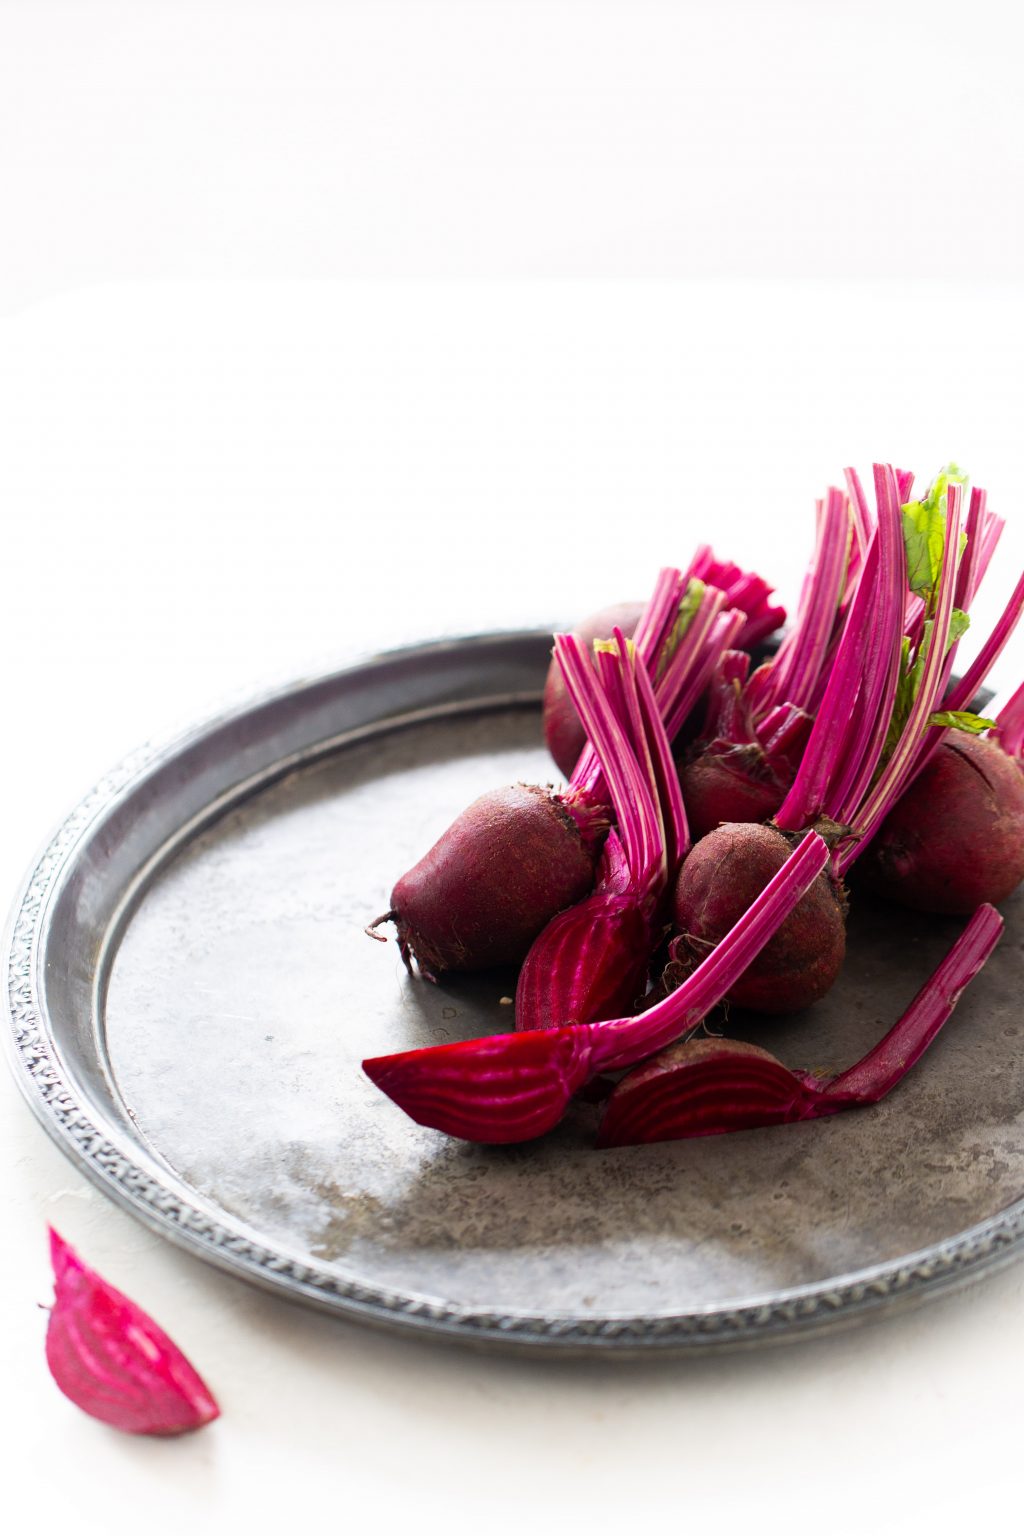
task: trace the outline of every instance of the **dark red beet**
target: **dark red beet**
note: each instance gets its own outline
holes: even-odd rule
[[[758,823],[768,821],[782,804],[786,791],[767,768],[760,748],[736,746],[725,752],[708,750],[680,768],[680,779],[688,824],[693,838],[700,839],[723,823]]]
[[[414,956],[427,976],[450,970],[466,971],[521,963],[536,936],[557,913],[583,899],[593,886],[599,841],[585,844],[577,824],[557,799],[543,789],[522,784],[484,794],[463,811],[426,855],[394,885],[388,918],[395,922],[403,958]]]
[[[1024,878],[1024,776],[1015,762],[992,741],[958,732],[941,744],[934,757],[893,808],[860,862],[858,873],[869,890],[918,910],[946,914],[970,914],[982,902],[997,903],[1006,899]]]
[[[791,850],[788,841],[773,827],[751,824],[727,824],[707,834],[693,848],[680,871],[673,902],[674,925],[681,936],[673,951],[675,957],[686,951],[697,964],[729,931],[782,866]],[[837,978],[845,955],[845,918],[843,898],[826,873],[822,874],[727,996],[737,1006],[768,1013],[790,1012],[805,1008],[825,995]]]
[[[585,732],[568,693],[558,664],[552,659],[546,680],[543,698],[543,719],[545,740],[549,750],[562,775],[568,780],[586,743]],[[628,639],[632,637],[646,605],[640,602],[624,602],[609,607],[589,617],[573,629],[589,647],[596,640],[609,638],[617,625]]]

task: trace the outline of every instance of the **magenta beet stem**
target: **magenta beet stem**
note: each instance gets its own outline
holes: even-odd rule
[[[878,521],[868,547],[820,705],[792,787],[775,819],[780,827],[792,830],[808,825],[823,811],[837,820],[846,820],[838,808],[855,806],[868,789],[882,754],[897,681],[906,572],[898,493],[891,466],[874,465]],[[847,480],[857,488],[858,501],[863,502],[863,492],[851,469]]]
[[[785,609],[766,607],[771,588],[761,578],[729,563],[717,562],[708,546],[700,547],[685,574],[674,567],[662,569],[635,632],[633,641],[650,679],[669,740],[674,739],[707,686],[721,652],[732,645],[751,645],[776,629],[785,618]],[[588,743],[574,769],[569,793],[602,804],[605,798],[604,780],[595,754]],[[681,636],[677,629],[689,598],[700,597]]]
[[[570,696],[598,757],[613,803],[619,832],[610,832],[600,861],[597,887],[590,897],[552,919],[532,945],[521,970],[516,993],[516,1028],[526,1030],[604,1019],[631,1012],[644,993],[649,959],[658,935],[657,917],[669,878],[674,876],[689,840],[678,777],[646,669],[617,627],[613,641],[595,645],[595,667],[577,636],[556,635],[555,652]]]
[[[839,855],[836,863],[837,874],[844,875],[856,858],[862,855],[892,805],[907,785],[917,764],[917,753],[930,716],[938,706],[953,607],[960,541],[961,487],[951,480],[947,490],[945,538],[942,565],[937,587],[936,603],[920,681],[904,730],[879,775],[850,819],[856,827],[858,840]]]
[[[798,615],[794,644],[788,649],[784,662],[776,674],[775,700],[789,702],[806,709],[824,661],[842,595],[848,562],[850,519],[846,497],[836,488],[830,487],[820,513],[820,535],[805,607]]]
[[[1024,684],[1022,684],[1001,711],[997,719],[997,730],[994,734],[1000,745],[1009,756],[1020,761],[1024,755]]]
[[[885,1096],[917,1062],[951,1014],[963,990],[982,968],[998,942],[1004,927],[1003,919],[994,907],[986,903],[979,907],[950,951],[890,1032],[856,1065],[832,1080],[825,1090],[826,1096],[852,1097],[859,1103],[873,1103]]]
[[[898,684],[901,647],[900,602],[907,590],[906,556],[902,531],[901,494],[890,466],[876,465],[874,471],[878,516],[878,573],[876,623],[855,708],[851,731],[845,746],[842,770],[828,795],[826,809],[835,821],[844,823],[865,796],[884,749]],[[904,483],[911,484],[912,477],[904,476]],[[867,743],[859,752],[857,742]]]
[[[809,833],[747,911],[691,976],[664,1000],[639,1016],[489,1037],[365,1060],[362,1066],[370,1079],[417,1123],[469,1140],[493,1143],[523,1141],[552,1129],[563,1116],[573,1095],[602,1070],[628,1066],[691,1030],[725,995],[797,905],[828,861],[828,850],[820,837]]]
[[[951,1014],[965,987],[979,972],[999,940],[1004,923],[993,907],[982,905],[946,957],[887,1036],[849,1071],[823,1081],[806,1072],[790,1070],[765,1050],[745,1043],[718,1039],[688,1040],[635,1069],[618,1084],[608,1099],[598,1135],[598,1146],[607,1147],[692,1138],[809,1120],[876,1103],[897,1085],[923,1054]]]

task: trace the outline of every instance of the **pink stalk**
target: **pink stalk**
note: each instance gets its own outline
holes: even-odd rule
[[[897,468],[895,472],[898,489],[898,494],[900,505],[904,505],[910,500],[913,487],[914,476],[912,472],[901,470]]]
[[[898,679],[903,594],[907,584],[898,487],[891,466],[874,465],[878,518],[815,721],[791,790],[775,820],[781,828],[795,830],[811,824],[822,812],[839,823],[845,822],[866,791],[881,759]],[[864,493],[853,469],[846,471],[860,501]]]
[[[364,1070],[374,1083],[418,1123],[469,1140],[493,1143],[515,1142],[536,1137],[553,1128],[563,1116],[573,1095],[604,1070],[628,1066],[691,1030],[719,1002],[801,900],[827,862],[828,850],[819,836],[809,834],[735,926],[683,984],[660,1003],[636,1017],[523,1032],[410,1051],[363,1061]]]
[[[655,690],[670,742],[696,704],[713,671],[721,651],[731,645],[752,646],[778,628],[785,619],[785,608],[770,605],[771,588],[761,577],[744,571],[731,562],[717,562],[709,545],[700,546],[685,573],[670,567],[660,572],[651,598],[632,637]],[[588,744],[573,772],[570,789],[576,800],[602,802],[603,786],[599,766]],[[694,581],[702,584],[703,598],[671,655],[667,654],[674,635],[681,606]]]
[[[805,748],[812,725],[811,718],[793,706],[784,706],[786,717],[768,734],[763,734],[762,743],[765,756],[772,765],[786,764],[789,774],[795,772]]]
[[[792,1071],[763,1049],[723,1039],[692,1040],[669,1050],[630,1073],[617,1085],[607,1102],[598,1137],[598,1146],[605,1147],[698,1137],[814,1119],[877,1102],[893,1089],[922,1056],[951,1014],[966,986],[979,972],[999,940],[1004,923],[994,908],[985,904],[976,911],[952,949],[886,1037],[851,1069],[825,1080],[804,1071]]]
[[[956,644],[947,650],[940,687],[935,693],[942,701],[935,705],[936,710],[966,710],[1010,637],[1024,608],[1024,579],[1023,575],[1010,601],[975,662],[960,681],[949,687],[949,679],[956,656]],[[963,569],[958,576],[955,605],[962,607],[960,597],[966,590],[967,602],[973,601],[1004,522],[984,510],[987,493],[977,489],[972,495],[972,507],[976,507],[975,526],[982,529],[981,539],[990,538],[989,553],[976,554],[969,581],[963,585]],[[841,823],[851,822],[877,768],[878,758],[871,749],[864,754],[860,775],[848,792],[839,784],[829,816]],[[924,770],[949,732],[930,728],[921,735],[903,784],[903,791]],[[888,693],[885,701],[870,706],[864,718],[874,720],[875,746],[881,751],[892,707],[892,697]],[[883,623],[892,612],[891,599],[881,595],[877,610]],[[970,555],[970,541],[964,553],[964,562]],[[925,604],[918,598],[922,617]],[[895,667],[891,685],[895,689]]]
[[[851,1097],[858,1103],[873,1103],[885,1096],[920,1059],[954,1009],[964,988],[979,972],[996,946],[1004,928],[1003,919],[993,906],[984,903],[974,913],[960,937],[891,1031],[857,1064],[832,1080],[825,1091],[833,1097]]]
[[[656,801],[661,807],[664,823],[666,860],[670,877],[689,848],[690,840],[678,774],[675,767],[670,744],[646,669],[636,668],[634,675],[634,684],[640,705],[642,734],[650,752],[653,771],[653,787]],[[621,631],[616,631],[616,639],[621,651],[623,645]]]
[[[997,719],[997,730],[994,734],[1000,745],[1008,755],[1020,762],[1024,756],[1024,684],[1022,684],[1001,711]]]
[[[770,807],[784,795],[809,734],[811,712],[817,713],[828,681],[835,671],[844,624],[871,560],[872,526],[857,477],[851,480],[852,505],[841,490],[831,487],[824,501],[818,501],[815,553],[802,584],[797,621],[774,657],[747,679],[745,659],[739,672],[726,652],[712,685],[702,749],[684,769],[685,790],[694,798],[694,820],[705,830],[734,807],[739,818]],[[750,748],[748,753],[736,753],[735,748]],[[758,785],[752,797],[748,785]]]
[[[959,710],[968,707],[1012,635],[1024,611],[1024,573],[1022,573],[1004,610],[975,660],[960,679],[949,691],[942,703],[942,709]]]
[[[849,468],[844,472],[846,483],[858,566],[862,563],[872,536],[874,525],[872,516],[858,475],[855,469]]]
[[[664,877],[665,837],[660,807],[651,791],[651,779],[637,759],[635,744],[631,743],[606,696],[591,668],[586,649],[575,635],[556,635],[555,650],[572,698],[605,775],[633,879],[646,883]],[[599,663],[613,658],[598,650]],[[602,668],[606,688],[611,667]],[[621,673],[617,667],[613,674],[621,687]],[[624,639],[618,656],[626,657]]]
[[[670,750],[647,674],[618,628],[613,643],[596,644],[596,669],[577,636],[556,635],[555,652],[570,696],[601,763],[611,790],[618,829],[605,844],[594,893],[554,917],[533,943],[521,969],[516,994],[516,1028],[522,1030],[553,1027],[567,1023],[582,1023],[631,1009],[645,989],[650,956],[661,934],[658,916],[668,884],[688,843],[686,820]]]
[[[981,536],[981,547],[974,571],[973,581],[968,596],[968,603],[959,606],[967,606],[972,601],[985,576],[1005,526],[1005,520],[988,512],[985,518]]]
[[[961,487],[950,481],[946,495],[946,525],[942,567],[937,586],[935,609],[927,642],[921,680],[904,729],[883,768],[853,818],[858,840],[837,854],[836,873],[841,878],[856,858],[862,854],[890,808],[906,785],[916,766],[917,748],[926,729],[929,716],[939,707],[955,588],[960,541]]]
[[[652,596],[639,621],[633,639],[640,657],[649,672],[657,667],[665,645],[678,616],[680,602],[687,589],[687,580],[677,568],[664,568],[659,572]]]
[[[977,575],[981,553],[981,535],[987,519],[986,508],[987,492],[975,486],[971,492],[968,514],[965,523],[966,545],[958,572],[955,605],[964,611],[968,608],[977,587]]]
[[[825,658],[843,591],[849,555],[850,537],[850,519],[846,499],[839,490],[830,486],[822,517],[819,541],[805,609],[798,616],[793,643],[789,646],[783,663],[774,673],[774,702],[786,701],[806,709]]]
[[[703,730],[705,739],[722,738],[731,743],[753,743],[756,739],[747,703],[750,657],[746,652],[729,648],[722,653],[708,688],[708,708]]]
[[[899,616],[900,600],[907,581],[906,560],[901,521],[901,493],[889,466],[875,467],[879,563],[875,627],[844,753],[843,765],[828,796],[826,811],[832,819],[841,824],[850,819],[869,787],[883,752],[898,683],[901,643]]]
[[[689,653],[685,663],[677,656],[654,693],[665,723],[666,734],[670,742],[674,739],[706,690],[721,656],[740,642],[743,614],[734,609],[718,613],[697,653]]]
[[[659,572],[653,594],[638,623],[634,638],[637,653],[649,673],[656,673],[667,642],[679,618],[680,607],[687,590],[687,583],[680,571],[674,568],[665,568]],[[597,803],[608,800],[600,762],[592,744],[588,741],[575,767],[567,792],[569,798],[580,798],[587,802]]]
[[[732,562],[717,562],[709,546],[701,546],[688,569],[689,579],[699,580],[722,591],[727,606],[740,611],[745,618],[734,642],[739,648],[750,649],[778,629],[785,622],[786,614],[782,606],[768,603],[773,590],[760,576],[743,571]]]
[[[718,589],[704,584],[699,578],[685,578],[677,571],[662,571],[651,601],[640,622],[634,643],[654,688],[658,706],[670,740],[677,734],[687,716],[691,713],[722,650],[743,629],[744,615],[737,611],[721,612],[725,599]],[[576,766],[567,792],[568,799],[598,804],[607,798],[600,763],[589,741]],[[684,599],[697,601],[686,628],[666,662],[666,652],[678,620]]]
[[[869,550],[834,665],[795,779],[775,818],[776,825],[785,830],[796,830],[811,825],[821,813],[830,781],[849,736],[853,714],[851,703],[857,696],[867,639],[875,619],[875,588],[878,559],[876,535]]]

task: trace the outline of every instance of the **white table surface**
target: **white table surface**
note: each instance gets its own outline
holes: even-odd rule
[[[8,897],[51,826],[117,757],[251,684],[422,635],[566,618],[646,589],[658,564],[685,559],[700,538],[772,575],[791,601],[809,545],[813,500],[845,465],[887,456],[926,475],[954,455],[1012,520],[979,627],[1024,563],[1021,451],[1024,296],[1016,170],[1023,141],[1015,48],[983,4],[956,33],[952,10],[906,6],[874,7],[815,7],[551,6],[6,6],[0,19],[0,158],[6,224],[0,246],[0,655],[5,717],[0,888]],[[1019,1492],[1024,1264],[919,1311],[842,1337],[733,1358],[623,1365],[511,1361],[389,1338],[282,1304],[181,1255],[109,1204],[48,1142],[6,1074],[0,1076],[0,1505],[20,1529],[149,1532],[335,1524],[347,1530],[510,1528],[676,1519],[720,1530],[915,1528],[987,1523]],[[219,1394],[224,1417],[197,1437],[167,1444],[123,1438],[84,1418],[53,1389],[43,1362],[49,1221],[172,1332]],[[956,40],[950,106],[933,99]],[[1018,641],[996,680],[1019,681],[1024,653]],[[907,72],[929,89],[912,101]]]

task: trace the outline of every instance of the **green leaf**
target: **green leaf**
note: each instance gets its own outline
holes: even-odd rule
[[[938,711],[929,716],[927,723],[932,726],[945,727],[961,730],[974,735],[996,727],[997,721],[966,711]]]
[[[941,566],[945,529],[945,517],[940,509],[925,502],[910,502],[903,507],[903,534],[906,551],[908,585],[913,592],[923,597],[929,597],[936,583]]]
[[[902,733],[911,709],[916,691],[914,679],[916,668],[911,666],[910,655],[910,639],[905,635],[902,640],[897,686],[884,749],[884,757],[888,759],[895,747]]]
[[[961,610],[954,608],[952,612],[947,640],[946,651],[959,641],[969,628],[970,622],[969,616]]]
[[[943,469],[929,488],[923,500],[908,502],[902,509],[903,533],[907,559],[908,584],[912,591],[923,597],[931,609],[942,565],[946,530],[947,490],[951,482],[966,487],[968,478],[952,463]],[[960,544],[961,555],[967,542],[962,534]]]

